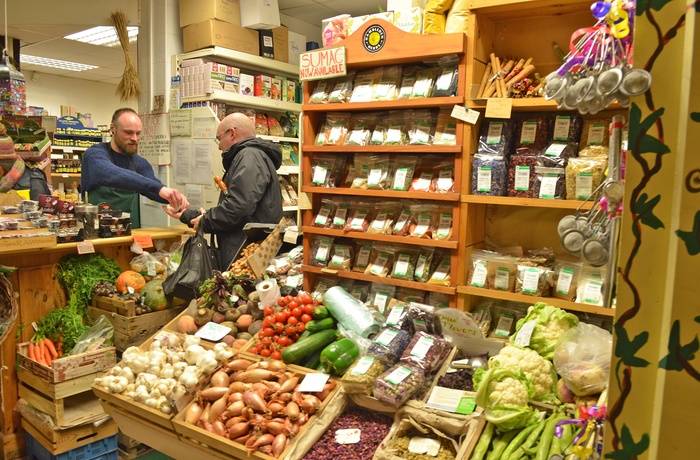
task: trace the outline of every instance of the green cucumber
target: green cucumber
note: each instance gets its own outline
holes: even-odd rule
[[[320,320],[328,318],[330,314],[327,308],[321,305],[314,308],[312,312],[312,318],[315,320]]]
[[[328,345],[336,340],[337,336],[337,331],[334,329],[326,329],[311,335],[303,341],[295,343],[285,348],[282,352],[282,360],[288,364],[298,364],[304,359],[309,357],[315,352],[324,348]]]
[[[321,331],[331,329],[335,329],[336,323],[334,319],[330,318],[326,318],[321,320],[314,320],[307,322],[305,326],[307,331],[310,331],[312,334]]]

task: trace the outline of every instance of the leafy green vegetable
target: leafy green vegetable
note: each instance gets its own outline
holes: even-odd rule
[[[516,332],[510,336],[510,344],[521,345],[516,340],[519,332],[524,325],[530,322],[535,322],[534,328],[527,347],[535,351],[544,358],[552,360],[555,346],[562,335],[569,329],[578,325],[579,321],[576,316],[561,309],[547,304],[543,302],[538,302],[533,306],[529,307],[527,315],[519,320],[516,325]]]
[[[509,369],[493,368],[485,371],[479,367],[474,376],[474,386],[477,390],[476,399],[477,405],[483,407],[486,420],[494,424],[501,432],[525,427],[537,422],[538,417],[536,411],[528,405],[528,401],[534,396],[535,392],[534,386],[522,372]]]
[[[118,264],[113,259],[103,256],[100,252],[86,255],[70,255],[62,258],[58,266],[57,278],[66,291],[68,298],[67,306],[85,318],[94,287],[99,281],[108,281],[114,284],[117,278],[122,271]]]
[[[74,347],[78,338],[84,331],[88,329],[88,326],[83,324],[83,317],[68,305],[51,311],[41,318],[37,325],[37,329],[34,337],[43,338],[47,337],[63,343],[63,349],[65,353],[70,352]]]

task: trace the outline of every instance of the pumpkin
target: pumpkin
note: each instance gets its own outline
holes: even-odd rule
[[[139,291],[143,298],[143,304],[148,307],[153,311],[158,311],[163,310],[169,307],[169,303],[162,287],[163,280],[152,280],[143,285],[145,286]]]
[[[132,288],[135,292],[139,292],[145,286],[146,282],[143,276],[137,272],[130,270],[128,270],[121,273],[116,280],[115,285],[116,288],[119,293],[124,294],[128,293],[128,287]]]

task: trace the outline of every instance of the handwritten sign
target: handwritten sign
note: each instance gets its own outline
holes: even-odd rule
[[[151,248],[153,247],[153,243],[152,238],[150,235],[133,235],[133,238],[134,242],[138,244],[142,249]]]
[[[504,345],[503,341],[484,339],[478,325],[471,316],[459,310],[452,308],[439,309],[438,315],[442,326],[443,335],[452,346],[456,346],[462,351],[469,354],[483,354],[488,353],[491,355],[497,354]]]
[[[300,79],[303,81],[326,79],[347,75],[345,45],[340,47],[320,49],[304,53],[300,56]]]
[[[95,251],[94,247],[93,242],[89,240],[85,240],[77,243],[77,248],[78,254],[87,254],[94,253]]]
[[[511,116],[513,101],[511,98],[488,98],[487,100],[485,118],[502,118],[507,119],[511,118]]]
[[[169,118],[169,114],[156,114],[152,115],[141,115],[143,125],[141,137],[138,153],[154,166],[171,164],[171,155]]]
[[[171,109],[169,113],[170,119],[170,123],[171,137],[181,136],[188,137],[192,135],[192,111],[188,109]]]

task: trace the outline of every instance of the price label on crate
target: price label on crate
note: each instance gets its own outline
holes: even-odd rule
[[[133,237],[134,243],[138,244],[141,248],[146,249],[146,248],[150,248],[154,247],[152,237],[149,235],[133,235]]]
[[[94,246],[92,241],[88,240],[85,241],[77,242],[77,248],[78,254],[87,254],[94,253],[95,251]]]
[[[218,324],[213,322],[210,322],[206,324],[195,333],[195,335],[205,340],[216,342],[220,341],[224,337],[231,331],[231,328],[224,326]]]

